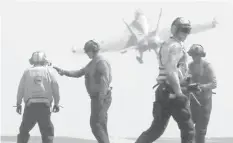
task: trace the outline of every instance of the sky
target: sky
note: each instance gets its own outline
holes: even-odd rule
[[[14,1],[2,1],[4,5],[1,8],[1,135],[16,135],[22,118],[15,111],[16,95],[19,82],[24,70],[30,66],[28,60],[33,52],[37,50],[44,50],[49,58],[55,65],[68,70],[73,70],[78,69],[86,65],[90,61],[86,55],[76,55],[71,52],[72,45],[82,49],[84,44],[88,40],[94,38],[98,40],[111,41],[120,38],[125,31],[125,26],[122,21],[122,17],[129,23],[133,18],[135,9],[140,8],[149,19],[152,27],[155,27],[161,7],[163,10],[159,30],[169,27],[173,19],[179,16],[185,17],[195,24],[200,24],[211,21],[215,16],[219,23],[216,28],[205,32],[190,36],[185,43],[187,47],[194,43],[202,44],[207,53],[206,59],[213,64],[216,74],[218,82],[217,94],[213,96],[213,107],[207,135],[209,137],[232,137],[233,117],[233,98],[231,94],[232,68],[227,65],[232,65],[232,53],[230,47],[232,40],[231,32],[232,30],[232,4],[224,2],[171,2],[161,3],[143,2],[139,3],[125,2],[112,3],[100,2],[68,2],[66,1],[38,2],[38,0],[22,0]],[[156,83],[156,77],[158,74],[158,66],[156,57],[153,52],[146,52],[143,65],[138,64],[135,58],[135,52],[131,50],[128,54],[122,55],[118,53],[108,53],[102,54],[110,61],[113,71],[113,100],[109,112],[108,130],[111,137],[137,137],[150,126],[152,119],[152,104],[154,100],[154,92],[151,87]],[[89,125],[90,107],[90,100],[86,92],[83,78],[76,79],[60,76],[54,71],[60,86],[61,104],[64,108],[57,114],[52,114],[52,118],[55,128],[55,134],[58,136],[65,136],[87,138],[94,138]],[[171,117],[168,127],[162,137],[179,137],[180,133],[176,124]],[[31,135],[41,135],[37,126],[31,131]]]

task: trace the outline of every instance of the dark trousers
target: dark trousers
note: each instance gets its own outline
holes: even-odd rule
[[[177,97],[173,99],[169,99],[169,92],[167,92],[167,85],[161,84],[156,90],[156,101],[154,102],[153,113],[154,119],[149,129],[143,132],[139,137],[136,142],[137,143],[151,143],[158,139],[163,133],[165,130],[168,124],[170,117],[172,116],[177,123],[179,128],[181,132],[181,142],[184,143],[193,143],[194,135],[194,128],[193,123],[191,119],[191,114],[189,105],[188,98],[183,98]]]
[[[212,99],[211,97],[208,99],[204,99],[199,101],[201,102],[202,106],[199,106],[195,101],[191,100],[191,106],[192,118],[195,125],[195,139],[196,143],[205,143],[205,138],[207,131],[207,129],[209,121],[212,108]]]
[[[99,143],[108,143],[110,142],[109,139],[107,128],[108,113],[107,113],[112,101],[111,92],[110,90],[107,96],[103,97],[95,96],[91,97],[91,109],[90,124],[92,131],[93,135],[94,135],[98,142]]]
[[[54,128],[50,118],[51,116],[50,107],[47,105],[43,103],[33,103],[30,105],[25,107],[23,115],[23,118],[19,129],[19,133],[17,137],[17,143],[27,143],[29,139],[30,135],[29,132],[32,130],[37,122],[41,133],[42,139],[42,143],[53,143],[54,132]]]

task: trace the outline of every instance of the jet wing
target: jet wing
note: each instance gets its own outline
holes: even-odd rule
[[[123,21],[126,26],[126,31],[121,35],[123,36],[112,38],[111,40],[107,40],[100,42],[99,41],[100,47],[100,52],[119,52],[124,53],[129,50],[138,48],[138,44],[141,40],[145,39],[146,40],[151,37],[157,35],[155,35],[157,31],[154,30],[154,31],[149,32],[149,26],[147,17],[143,14],[140,14],[138,18],[133,20],[130,24],[126,24],[128,23],[123,20]],[[73,53],[84,53],[83,49],[72,49]],[[161,16],[161,11],[160,13],[160,18]]]
[[[104,41],[98,42],[100,46],[100,51],[101,53],[110,52],[119,52],[124,49],[124,47],[127,43],[129,40],[129,33],[126,33],[129,31],[122,33],[122,36],[112,38]],[[79,48],[73,47],[72,50],[73,53],[78,54],[84,54],[84,52],[83,48]]]

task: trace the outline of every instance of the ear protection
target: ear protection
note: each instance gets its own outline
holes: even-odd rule
[[[190,55],[188,56],[199,55],[202,57],[205,57],[206,56],[206,52],[205,54],[204,49],[202,45],[198,44],[193,44],[187,53]]]
[[[45,53],[41,51],[38,51],[34,52],[29,60],[29,62],[32,66],[33,65],[37,64],[44,65],[49,61],[47,61]]]
[[[87,52],[89,51],[98,52],[100,48],[98,47],[100,47],[98,43],[99,42],[97,42],[94,40],[90,40],[86,42],[84,46],[84,51]]]

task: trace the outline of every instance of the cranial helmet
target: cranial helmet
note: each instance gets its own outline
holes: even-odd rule
[[[206,52],[205,54],[204,49],[201,45],[197,44],[193,44],[187,53],[190,55],[188,56],[200,55],[201,57],[205,57],[206,56]]]
[[[189,20],[183,18],[183,17],[179,17],[175,19],[172,23],[171,27],[171,31],[172,35],[174,35],[178,32],[183,32],[189,34],[191,30],[191,24]]]
[[[91,51],[94,52],[98,52],[100,49],[98,42],[97,42],[94,40],[90,40],[86,42],[84,46],[84,51],[87,52]]]
[[[48,61],[47,61],[45,53],[41,51],[36,51],[35,53],[34,51],[30,59],[29,60],[29,61],[31,65],[35,65],[39,64],[40,65],[44,65],[48,63]]]

